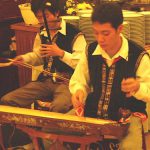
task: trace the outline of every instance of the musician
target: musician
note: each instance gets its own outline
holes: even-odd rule
[[[46,31],[44,27],[39,36],[38,33],[35,39],[33,50],[34,51],[20,56],[17,56],[15,60],[21,63],[24,62],[36,66],[43,64],[51,71],[59,73],[60,75],[65,74],[69,78],[72,74],[80,58],[80,53],[84,50],[86,46],[86,42],[84,37],[82,33],[76,28],[72,25],[67,23],[64,20],[60,21],[56,21],[60,19],[59,2],[58,0],[31,0],[31,8],[34,13],[38,19],[42,27],[44,22],[42,10],[44,9],[44,13],[50,29],[49,31],[51,36],[52,44],[41,44],[41,35],[46,41],[50,41],[47,37],[48,33]],[[72,105],[71,100],[71,95],[67,84],[62,81],[60,84],[56,79],[42,75],[40,75],[40,79],[36,81],[31,82],[24,86],[3,96],[1,100],[3,104],[21,107],[30,107],[31,104],[37,100],[42,99],[48,99],[50,96],[52,101],[49,107],[49,111],[65,113],[70,109]],[[49,67],[49,62],[46,62],[47,58],[52,58],[47,61],[51,61]],[[45,60],[46,57],[46,61]]]
[[[120,118],[119,111],[121,107],[124,111],[133,113],[131,118],[127,136],[124,137],[120,142],[120,150],[142,150],[142,122],[140,117],[136,117],[135,112],[140,112],[141,117],[145,117],[146,113],[145,109],[146,107],[146,102],[150,102],[150,82],[146,80],[150,77],[150,58],[147,52],[143,48],[132,41],[125,38],[121,33],[123,26],[123,16],[122,11],[119,5],[115,3],[104,3],[95,7],[91,18],[92,20],[92,24],[95,36],[97,41],[92,43],[88,45],[87,50],[82,56],[80,60],[70,81],[69,87],[72,94],[72,102],[75,109],[77,110],[78,108],[85,107],[84,111],[84,115],[87,116],[97,118],[109,119],[118,121]]]

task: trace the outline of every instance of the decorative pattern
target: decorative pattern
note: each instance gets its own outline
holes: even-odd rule
[[[107,119],[108,117],[108,115],[107,110],[108,112],[108,107],[110,100],[110,96],[113,82],[115,71],[115,64],[113,64],[110,68],[108,77],[108,81],[105,80],[107,79],[106,72],[106,66],[104,63],[102,66],[102,92],[101,92],[102,94],[100,98],[98,106],[98,110],[97,115],[101,118]]]
[[[27,125],[35,127],[42,127],[51,129],[52,131],[56,131],[61,134],[61,133],[65,134],[86,135],[112,135],[118,137],[119,137],[123,136],[125,132],[129,125],[125,125],[119,124],[115,121],[110,120],[98,119],[82,117],[78,117],[73,115],[69,115],[58,113],[44,111],[34,110],[22,108],[7,106],[0,106],[0,123],[10,123],[19,125]]]

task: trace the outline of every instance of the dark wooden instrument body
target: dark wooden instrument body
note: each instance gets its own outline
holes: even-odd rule
[[[125,135],[128,128],[129,124],[120,124],[117,122],[109,120],[96,119],[92,118],[81,117],[70,115],[57,113],[44,111],[27,109],[8,106],[0,106],[0,123],[8,123],[20,125],[26,125],[36,127],[48,128],[52,131],[62,134],[83,135],[87,135],[104,136],[108,135],[113,136],[117,138],[121,138]]]

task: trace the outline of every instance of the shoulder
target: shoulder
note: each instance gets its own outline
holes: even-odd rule
[[[96,41],[91,43],[87,46],[87,48],[88,54],[91,55],[95,50],[98,44],[98,42]]]
[[[76,33],[77,34],[81,32],[78,28],[73,25],[69,23],[66,23],[66,29],[67,33],[71,33],[69,32],[74,33]]]
[[[132,40],[128,40],[129,45],[129,49],[130,55],[132,52],[135,56],[136,55],[140,57],[144,57],[142,56],[147,55],[149,56],[149,53],[144,49],[145,48],[139,45],[133,41]]]
[[[144,51],[145,51],[144,47],[141,46],[135,42],[131,40],[128,40],[129,46],[129,50],[135,51],[140,53]]]

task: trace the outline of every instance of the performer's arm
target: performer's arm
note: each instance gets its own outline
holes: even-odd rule
[[[149,68],[150,64],[150,59],[148,55],[144,55],[137,70],[136,74],[137,78],[136,79],[132,78],[124,79],[122,83],[122,91],[127,93],[127,95],[128,97],[133,96],[137,98],[138,100],[142,100],[146,102],[150,102],[150,66]]]
[[[41,42],[39,34],[37,34],[35,39],[33,47],[33,51],[25,54],[20,56],[23,58],[23,59],[25,63],[28,63],[35,66],[42,65],[43,64],[43,60],[40,53]]]
[[[74,42],[72,49],[72,53],[66,52],[65,50],[64,55],[62,58],[59,58],[65,63],[74,69],[75,69],[76,66],[80,59],[82,59],[81,55],[84,50],[85,52],[86,46],[87,44],[85,39],[83,35],[84,34],[79,34],[79,35]]]
[[[81,56],[81,58],[74,72],[74,73],[71,78],[69,85],[70,90],[73,96],[74,102],[72,103],[75,105],[77,105],[73,103],[78,103],[79,102],[83,104],[84,103],[87,96],[90,91],[89,82],[90,78],[89,80],[89,73],[88,69],[87,58],[85,52],[86,51],[84,51]]]

